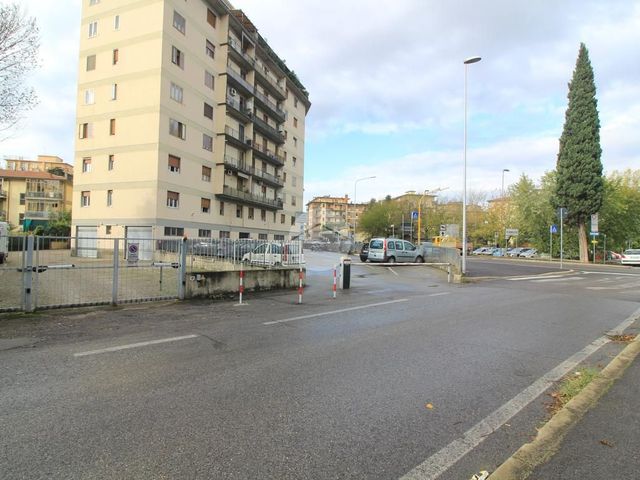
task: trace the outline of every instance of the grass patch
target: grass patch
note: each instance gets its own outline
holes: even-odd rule
[[[550,403],[546,404],[547,411],[552,415],[556,413],[560,410],[573,398],[579,393],[599,374],[600,370],[592,367],[587,367],[578,370],[560,382],[557,390],[549,394],[552,399]]]

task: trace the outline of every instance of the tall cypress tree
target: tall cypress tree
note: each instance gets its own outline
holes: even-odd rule
[[[588,247],[586,231],[586,223],[591,214],[597,213],[602,205],[604,189],[602,171],[600,137],[599,133],[600,127],[593,71],[586,46],[581,43],[576,65],[568,92],[568,107],[566,111],[563,132],[560,138],[557,165],[557,180],[555,196],[553,202],[555,207],[566,207],[568,211],[567,224],[579,226],[580,261],[588,262]]]

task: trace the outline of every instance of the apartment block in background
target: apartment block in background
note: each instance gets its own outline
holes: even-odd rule
[[[75,162],[77,169],[73,199],[73,233],[83,237],[163,238],[177,236],[227,238],[287,239],[299,232],[295,218],[302,210],[304,166],[305,117],[310,105],[307,90],[265,41],[249,18],[224,0],[83,0],[78,84]]]
[[[38,156],[38,160],[26,160],[22,158],[5,157],[0,172],[0,221],[7,221],[14,230],[19,226],[27,230],[31,229],[37,225],[46,224],[53,214],[64,211],[70,211],[72,207],[73,179],[73,166],[64,162],[61,158],[53,156]]]
[[[336,234],[346,237],[352,234],[355,223],[366,209],[368,204],[358,204],[350,203],[348,195],[342,197],[336,197],[326,196],[316,197],[307,204],[307,237],[314,240],[325,238],[333,238]]]

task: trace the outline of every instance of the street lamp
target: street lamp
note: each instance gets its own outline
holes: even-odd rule
[[[462,240],[462,274],[466,274],[467,241],[466,209],[467,205],[467,125],[467,87],[468,65],[479,62],[482,57],[476,56],[474,57],[470,57],[464,60],[465,77],[464,88],[464,159],[463,182],[463,217],[462,221],[463,225]]]
[[[508,169],[503,169],[502,172],[501,197],[504,198],[504,182],[505,172],[510,172],[510,170]]]
[[[354,183],[354,213],[353,211],[354,217],[354,223],[353,240],[355,244],[356,239],[357,217],[357,183],[364,180],[374,179],[377,177],[375,176],[371,176],[367,177],[364,177],[356,179]]]

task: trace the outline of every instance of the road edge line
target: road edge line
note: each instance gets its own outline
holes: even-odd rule
[[[600,373],[597,377],[572,399],[538,431],[536,437],[533,441],[522,446],[490,475],[489,480],[526,480],[536,467],[549,461],[559,449],[565,436],[599,400],[623,374],[640,353],[640,334],[635,339],[620,352]],[[633,313],[632,323],[640,318],[640,309]]]

